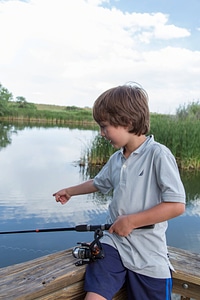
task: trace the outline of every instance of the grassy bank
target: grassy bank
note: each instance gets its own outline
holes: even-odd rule
[[[23,106],[19,106],[16,102],[9,102],[6,110],[2,116],[0,113],[0,120],[14,121],[18,120],[19,121],[44,123],[61,124],[68,124],[72,123],[81,124],[85,124],[89,123],[94,124],[94,121],[92,116],[92,112],[90,108],[80,108],[73,106],[63,106],[53,105],[39,104],[27,103]]]
[[[200,169],[200,104],[198,102],[179,109],[176,115],[171,115],[151,114],[151,125],[150,134],[154,134],[155,140],[167,146],[173,153],[178,163],[180,169],[188,169],[192,170]],[[92,116],[92,110],[89,108],[80,108],[72,106],[64,106],[26,103],[23,105],[20,103],[9,102],[7,109],[4,113],[5,114],[0,116],[0,120],[5,120],[9,122],[22,122],[38,124],[61,125],[87,126],[91,126],[92,129],[97,128]],[[110,156],[115,150],[108,142],[98,136],[97,136],[86,149],[82,159],[88,166],[104,165]]]

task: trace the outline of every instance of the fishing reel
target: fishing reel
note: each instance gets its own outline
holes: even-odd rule
[[[103,235],[103,231],[100,229],[96,229],[94,235],[94,241],[91,243],[90,244],[86,243],[76,243],[80,245],[73,248],[72,253],[74,257],[80,259],[79,261],[74,264],[77,266],[81,266],[81,265],[89,263],[98,259],[100,259],[104,258],[104,252],[102,248],[102,246],[100,242],[100,239]]]

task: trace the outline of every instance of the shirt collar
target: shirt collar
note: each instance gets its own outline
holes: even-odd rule
[[[130,156],[132,155],[141,153],[146,147],[147,144],[154,141],[154,137],[153,135],[149,135],[148,137],[147,135],[145,142],[142,143],[137,149],[132,152]],[[123,156],[124,148],[121,148],[120,151]]]

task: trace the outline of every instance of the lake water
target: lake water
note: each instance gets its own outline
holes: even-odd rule
[[[96,135],[98,131],[65,127],[13,126],[0,123],[0,231],[9,231],[41,228],[72,227],[79,224],[104,224],[106,219],[108,199],[97,194],[73,197],[66,206],[56,203],[52,194],[62,188],[80,183],[84,180],[84,173],[77,163],[92,140]],[[77,242],[93,240],[93,232],[82,233],[73,231],[67,232],[33,233],[0,235],[0,267],[11,265],[75,246]],[[167,233],[168,245],[177,247],[199,253],[200,245],[200,173],[191,174],[187,173],[181,175],[186,189],[187,197],[187,207],[184,215],[169,221],[169,227]]]

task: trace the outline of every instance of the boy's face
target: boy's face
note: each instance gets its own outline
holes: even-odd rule
[[[101,136],[106,138],[112,145],[113,147],[119,149],[117,148],[125,147],[128,143],[130,139],[131,134],[128,132],[128,128],[127,127],[119,126],[115,127],[115,126],[109,124],[109,122],[102,122],[99,124],[100,128],[100,132]]]

